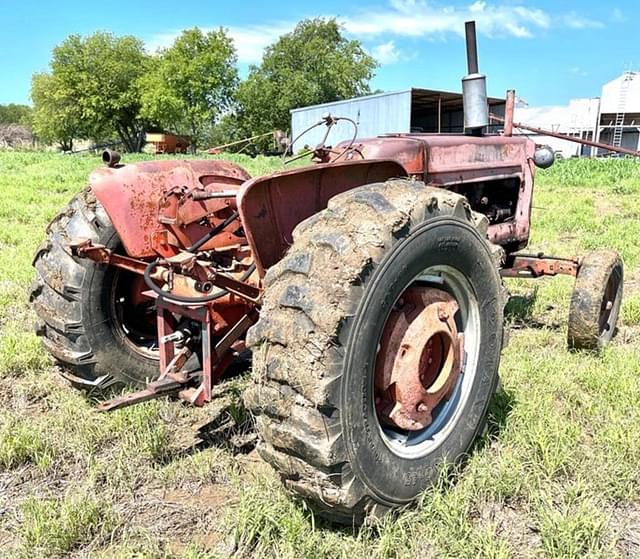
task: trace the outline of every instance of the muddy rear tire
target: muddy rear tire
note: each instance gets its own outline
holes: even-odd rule
[[[245,400],[254,415],[262,439],[258,452],[279,472],[286,486],[306,498],[320,515],[341,523],[361,522],[368,515],[378,516],[411,502],[437,480],[444,466],[461,460],[484,427],[488,405],[496,387],[503,336],[503,309],[506,298],[497,269],[500,250],[486,242],[487,219],[471,211],[464,197],[414,181],[399,179],[358,188],[333,198],[326,209],[298,225],[290,252],[265,276],[265,298],[259,322],[249,331],[248,341],[254,352],[254,384],[246,391]],[[374,403],[373,374],[383,328],[398,299],[418,276],[461,298],[468,297],[467,308],[456,320],[463,332],[468,327],[469,344],[465,346],[465,364],[451,401],[453,415],[440,421],[442,430],[427,432],[407,451],[409,436],[396,445],[397,430],[382,426]]]
[[[104,210],[89,189],[72,198],[68,207],[51,222],[47,229],[47,237],[36,253],[33,264],[37,273],[30,297],[38,317],[37,332],[42,338],[43,344],[61,367],[61,373],[77,387],[93,391],[120,385],[139,386],[158,375],[158,360],[152,349],[154,338],[153,330],[140,335],[129,322],[122,320],[124,295],[134,278],[113,268],[99,265],[88,259],[74,258],[67,244],[73,239],[88,238],[113,250],[120,250],[120,240]],[[127,313],[136,320],[140,312],[133,311]]]
[[[570,349],[583,350],[599,350],[609,343],[614,335],[621,306],[623,287],[623,263],[618,253],[614,251],[594,251],[585,256],[576,279],[570,305],[568,328],[568,345]]]

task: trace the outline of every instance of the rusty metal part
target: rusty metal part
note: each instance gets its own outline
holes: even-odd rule
[[[472,188],[477,185],[499,181],[517,181],[520,187],[514,194],[511,218],[502,222],[489,224],[488,237],[493,244],[524,247],[528,241],[530,230],[530,218],[533,189],[534,167],[529,164],[536,147],[534,142],[525,137],[508,137],[496,135],[486,135],[482,137],[470,136],[426,134],[390,134],[382,137],[358,140],[358,150],[366,160],[377,159],[394,159],[403,166],[407,174],[423,181],[430,186],[439,187],[462,193],[461,187]]]
[[[479,69],[478,63],[477,46],[476,36],[475,21],[467,21],[465,24],[465,38],[468,70],[468,74],[473,74],[478,73]]]
[[[109,265],[138,274],[143,274],[148,263],[130,257],[117,254],[103,245],[95,244],[89,239],[74,239],[68,245],[71,251],[74,256],[88,258],[98,263]],[[163,279],[161,274],[154,277],[159,280]]]
[[[97,199],[101,203],[118,233],[128,255],[135,258],[151,258],[159,254],[166,256],[175,251],[171,246],[172,239],[163,235],[169,230],[173,237],[183,236],[184,242],[179,248],[184,248],[199,240],[209,229],[198,225],[208,216],[236,210],[235,199],[226,197],[203,200],[193,200],[188,194],[192,192],[227,192],[238,189],[242,183],[250,178],[249,174],[236,164],[220,160],[190,161],[165,160],[142,162],[117,168],[100,168],[93,172],[90,177],[91,187]],[[216,237],[217,247],[247,241],[237,236],[233,242],[223,236]],[[174,227],[169,227],[157,219],[161,214],[168,220],[174,219]],[[221,221],[228,216],[222,214]]]
[[[376,362],[375,377],[376,410],[381,421],[408,431],[420,430],[431,424],[433,411],[440,402],[449,397],[454,387],[462,366],[462,334],[458,333],[454,318],[459,306],[454,298],[446,292],[435,288],[411,287],[402,294],[385,325]]]
[[[207,153],[212,154],[219,154],[223,149],[244,143],[248,143],[264,137],[271,136],[275,136],[277,131],[272,131],[256,135],[238,140],[220,145],[207,149]]]
[[[153,270],[149,272],[150,278],[162,281],[171,281],[181,289],[176,293],[160,291],[156,291],[157,294],[170,298],[174,296],[179,302],[179,297],[197,297],[202,295],[202,290],[197,289],[197,279],[179,274],[171,273],[170,268],[160,266],[157,262],[149,263],[116,254],[102,245],[94,245],[91,240],[74,240],[69,245],[75,255],[88,258],[100,263],[107,264],[139,274],[144,274],[146,269],[153,263]],[[197,261],[195,255],[187,252],[182,252],[164,261],[169,265],[175,265],[183,271],[189,269],[196,277],[204,277],[212,286],[216,286],[255,304],[261,300],[263,290],[250,284],[236,279],[228,275],[219,272],[202,262]],[[182,301],[187,303],[197,301]]]
[[[212,387],[219,379],[231,362],[235,353],[244,347],[244,343],[238,343],[240,339],[258,319],[258,312],[255,307],[251,309],[215,344],[214,321],[206,305],[191,307],[172,303],[161,298],[156,298],[158,332],[161,376],[156,380],[148,384],[144,389],[109,400],[98,405],[99,411],[110,411],[133,405],[137,403],[165,396],[177,394],[183,399],[200,407],[212,399]],[[187,344],[176,351],[176,340],[172,335],[176,330],[177,323],[176,316],[187,317],[202,324],[202,367],[200,371],[186,372],[182,371],[193,350]],[[154,292],[147,292],[148,297],[155,297]]]
[[[506,99],[504,124],[503,135],[510,138],[513,134],[513,122],[515,107],[515,90],[509,89],[511,90],[507,90]]]
[[[242,187],[238,196],[238,204],[243,226],[261,276],[271,266],[280,260],[291,244],[293,230],[300,222],[326,208],[329,199],[336,195],[361,185],[385,180],[393,177],[406,176],[406,172],[402,166],[394,161],[343,161],[333,164],[322,164],[280,172],[247,181]]]
[[[197,377],[196,373],[185,377],[180,377],[176,378],[172,375],[168,375],[148,384],[144,389],[102,402],[96,406],[97,411],[108,412],[130,406],[135,404],[173,394],[179,390],[193,378]]]
[[[559,274],[566,275],[577,276],[580,268],[580,259],[576,258],[561,258],[549,256],[548,257],[541,253],[537,254],[512,254],[507,256],[504,266],[500,270],[501,277],[536,278],[544,276],[554,276]]]
[[[640,151],[622,147],[615,146],[601,142],[597,142],[544,129],[525,124],[513,122],[513,127],[518,128],[542,135],[556,138],[577,143],[611,151],[636,157],[640,157]],[[503,124],[506,120],[494,114],[490,114],[490,118],[495,121]]]

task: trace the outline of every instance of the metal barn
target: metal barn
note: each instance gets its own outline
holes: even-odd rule
[[[461,94],[449,92],[415,88],[401,91],[382,93],[301,108],[291,109],[291,136],[294,140],[302,132],[322,119],[323,114],[330,113],[335,116],[349,117],[358,124],[358,137],[363,138],[392,133],[463,133],[463,103]],[[352,138],[354,134],[353,126],[347,122],[341,121],[333,128],[327,141],[328,145],[335,145],[340,141]],[[314,147],[322,141],[325,131],[322,127],[317,127],[304,136],[293,145],[293,150],[298,151],[306,145]],[[490,111],[504,117],[504,99],[489,98]]]

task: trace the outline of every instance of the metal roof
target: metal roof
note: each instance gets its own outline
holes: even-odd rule
[[[289,113],[293,113],[321,107],[329,107],[355,101],[366,100],[409,93],[411,94],[412,103],[416,103],[421,107],[427,107],[437,105],[439,97],[443,109],[459,104],[462,98],[462,94],[448,91],[417,88],[411,88],[395,91],[379,93],[330,102],[291,109]],[[504,104],[504,99],[488,97],[488,101],[490,105]]]

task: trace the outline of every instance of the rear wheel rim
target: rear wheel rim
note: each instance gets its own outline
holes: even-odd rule
[[[606,337],[613,334],[612,330],[615,326],[616,321],[621,298],[620,293],[621,277],[617,269],[614,268],[607,281],[605,288],[603,297],[600,308],[600,314],[598,322],[599,337]]]
[[[143,358],[159,360],[159,352],[155,319],[155,305],[152,300],[141,295],[144,290],[142,278],[137,274],[117,269],[113,275],[109,308],[109,315],[113,331],[120,340],[135,353]]]
[[[396,304],[410,288],[417,286],[435,288],[446,292],[454,299],[459,308],[454,317],[457,331],[462,334],[464,340],[459,373],[449,395],[442,400],[431,412],[431,424],[418,430],[408,431],[388,424],[385,417],[381,416],[374,402],[374,410],[381,438],[392,453],[402,458],[411,459],[421,458],[433,452],[445,441],[460,419],[470,396],[477,373],[480,345],[480,318],[479,307],[475,293],[468,279],[458,269],[445,265],[428,267],[409,283],[396,300]],[[384,344],[380,343],[376,353],[376,365],[381,358],[380,349]],[[431,338],[431,334],[425,334],[425,339]],[[376,389],[374,385],[373,393],[376,398]]]

